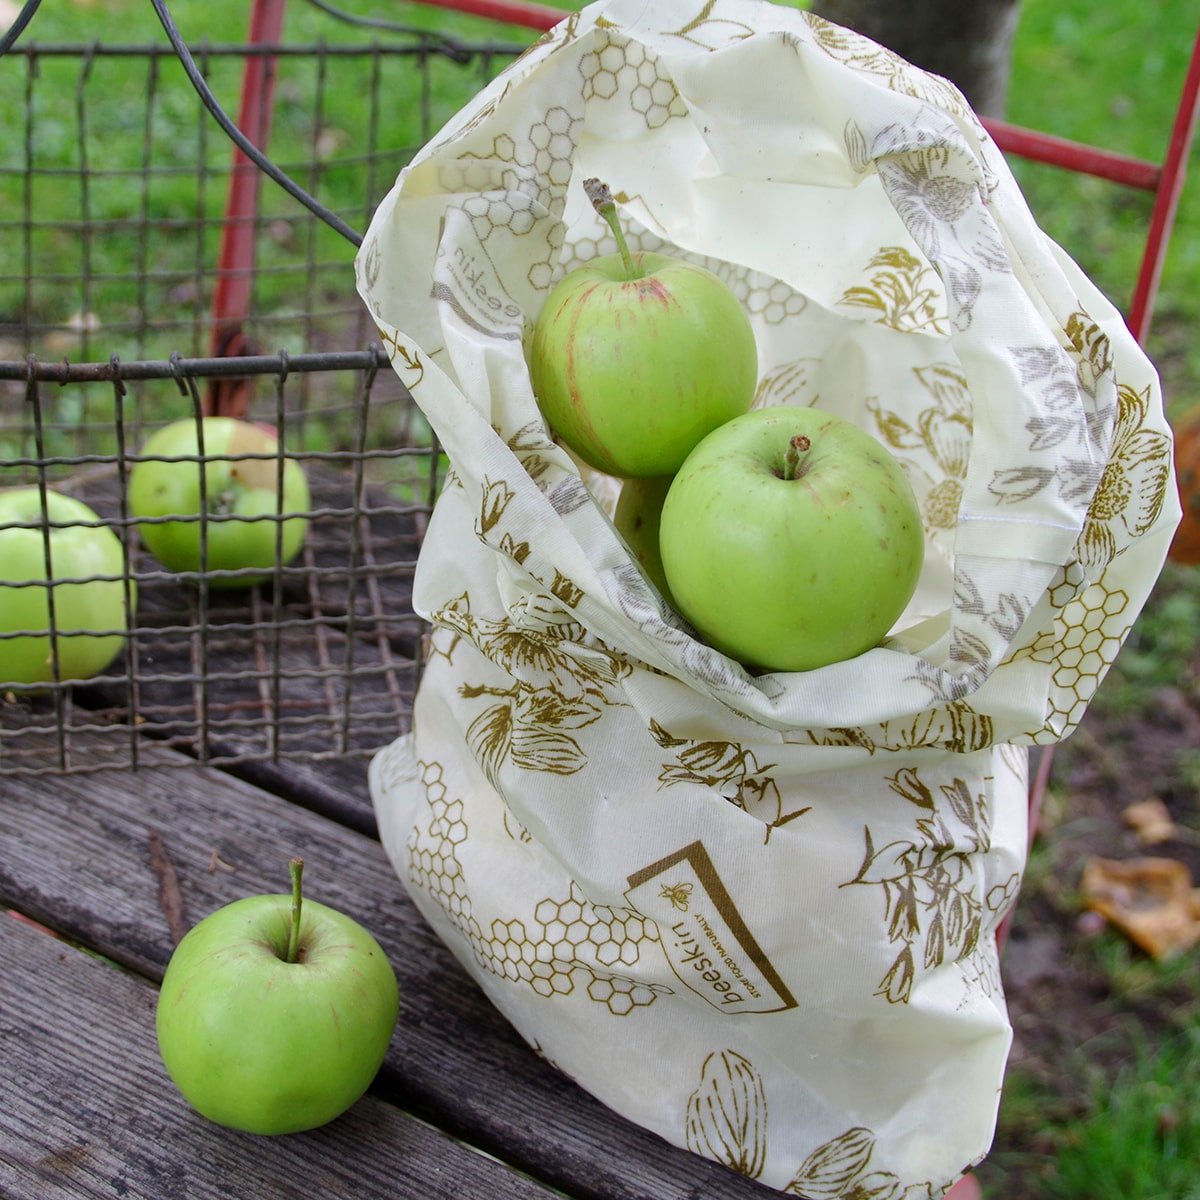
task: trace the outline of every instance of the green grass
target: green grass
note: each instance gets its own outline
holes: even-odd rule
[[[1010,1073],[1005,1092],[1006,1121],[1020,1133],[1021,1150],[1009,1151],[986,1163],[981,1173],[986,1195],[1052,1200],[1200,1200],[1200,1025],[1194,1023],[1159,1045],[1151,1044],[1136,1026],[1127,1024],[1115,1033],[1128,1047],[1125,1065],[1112,1073],[1097,1068],[1091,1056],[1109,1051],[1107,1046],[1082,1047],[1065,1066],[1078,1073],[1080,1100],[1071,1105],[1028,1070]]]
[[[1016,123],[1156,162],[1163,160],[1196,24],[1194,0],[1155,0],[1153,4],[1121,0],[1099,6],[1079,0],[1023,0],[1017,34],[1007,116]],[[1150,202],[1149,195],[1038,164],[1017,163],[1016,173],[1032,210],[1044,229],[1069,252],[1118,307],[1127,307],[1144,245]],[[1173,416],[1200,400],[1200,345],[1191,334],[1200,317],[1200,143],[1191,154],[1191,178],[1180,202],[1176,231],[1170,243],[1148,350],[1168,381],[1167,400]]]
[[[166,36],[143,0],[112,0],[104,5],[44,4],[20,45],[75,45],[79,52],[31,59],[13,54],[0,64],[0,240],[7,247],[0,266],[0,358],[22,357],[29,349],[46,356],[142,358],[170,351],[202,353],[232,151],[224,135],[206,113],[173,57],[86,55],[89,42],[167,47]],[[307,54],[279,59],[271,158],[359,233],[401,166],[511,55],[458,64],[441,54],[343,57],[318,47],[366,46],[376,37],[390,45],[435,48],[447,38],[520,48],[534,38],[413,5],[413,22],[439,33],[428,38],[356,30],[301,2],[289,5],[283,41],[314,48]],[[349,271],[355,248],[270,181],[265,181],[253,303],[269,347],[296,353],[328,341],[334,316],[365,329]],[[175,0],[170,9],[220,103],[236,117],[243,60],[204,49],[240,44],[246,36],[247,6],[239,1]],[[19,338],[26,324],[37,327],[29,342]]]
[[[1195,1026],[1158,1047],[1140,1044],[1135,1059],[1112,1080],[1101,1080],[1095,1086],[1088,1115],[1067,1124],[1059,1136],[1056,1159],[1047,1179],[1047,1194],[1057,1200],[1200,1200],[1200,1026]]]

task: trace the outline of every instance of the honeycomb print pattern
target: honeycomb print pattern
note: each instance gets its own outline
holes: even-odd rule
[[[489,151],[464,153],[452,167],[441,170],[441,181],[446,190],[476,192],[461,203],[482,246],[499,230],[518,237],[532,232],[542,209],[555,218],[561,217],[583,120],[564,106],[554,106],[521,137],[505,132],[494,136]],[[529,282],[537,288],[548,288],[552,274],[551,263],[561,249],[565,230],[556,219],[548,232],[547,257],[529,270]],[[498,178],[496,164],[501,164]]]
[[[424,830],[415,826],[408,843],[408,878],[441,906],[455,927],[467,938],[477,962],[490,973],[514,983],[522,982],[544,998],[581,992],[619,1017],[648,1006],[661,994],[671,994],[669,986],[639,982],[622,975],[620,968],[634,966],[639,961],[642,943],[658,941],[655,925],[631,910],[593,905],[573,882],[566,899],[545,898],[536,905],[532,920],[494,920],[486,930],[475,917],[456,849],[469,837],[461,800],[449,797],[439,763],[419,764],[430,814]]]
[[[672,118],[686,116],[687,110],[674,83],[662,66],[658,57],[643,46],[611,32],[606,32],[597,49],[585,54],[580,61],[580,70],[584,80],[583,93],[585,100],[625,98],[630,108],[643,117],[649,130],[660,128]]]
[[[1049,662],[1052,666],[1047,717],[1044,726],[1031,736],[1035,744],[1055,743],[1081,720],[1091,698],[1114,661],[1133,623],[1129,611],[1131,602],[1127,591],[1105,587],[1102,580],[1081,589],[1081,573],[1076,564],[1063,570],[1048,592],[1055,609],[1055,625],[1026,651],[1035,660]]]
[[[652,232],[626,226],[625,233],[632,252],[661,252],[696,263],[718,275],[734,294],[750,316],[776,326],[802,312],[807,304],[805,296],[782,281],[752,269],[697,255],[685,253]],[[598,232],[596,236],[579,237],[564,253],[560,261],[560,269],[565,273],[595,257],[618,252],[613,237]]]

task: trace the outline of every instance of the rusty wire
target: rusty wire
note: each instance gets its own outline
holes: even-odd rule
[[[173,49],[168,45],[38,43],[30,2],[24,30],[9,31],[6,64],[24,64],[20,87],[23,118],[0,174],[20,203],[0,213],[0,243],[16,248],[0,262],[0,487],[37,486],[43,504],[38,521],[0,523],[40,531],[44,567],[53,567],[46,495],[56,489],[85,501],[122,542],[120,573],[31,580],[0,579],[0,588],[44,590],[48,620],[34,629],[0,630],[0,666],[5,643],[34,633],[50,636],[52,678],[36,685],[0,680],[0,776],[137,768],[150,741],[180,753],[172,761],[232,765],[289,761],[360,761],[405,728],[421,668],[426,627],[412,612],[411,591],[417,553],[447,466],[434,437],[393,370],[354,291],[349,253],[331,253],[312,231],[322,224],[364,227],[394,173],[446,116],[431,102],[430,70],[460,71],[464,100],[520,47],[460,44],[428,34],[369,44],[205,45],[189,49],[199,77],[262,53],[318,74],[314,104],[319,110],[335,64],[354,63],[365,88],[363,139],[332,158],[290,140],[278,172],[303,178],[316,206],[276,199],[253,219],[259,254],[243,353],[222,357],[211,351],[215,237],[227,219],[216,211],[231,172],[231,151],[207,106],[198,104],[186,148],[163,146],[156,118]],[[223,587],[248,571],[169,571],[144,547],[140,530],[161,518],[137,518],[130,509],[127,483],[149,434],[166,423],[204,415],[203,385],[215,380],[243,380],[249,397],[246,417],[277,428],[276,488],[280,495],[285,455],[301,462],[313,497],[302,514],[282,503],[256,519],[274,522],[277,553],[285,520],[301,514],[309,523],[303,551],[256,587]],[[140,146],[141,165],[121,168],[91,150],[102,107],[93,102],[117,66],[144,71],[144,108],[127,130]],[[125,626],[68,631],[58,628],[54,592],[89,579],[121,583]],[[66,69],[77,152],[74,165],[47,164],[40,152],[41,88],[62,88]],[[70,636],[121,635],[122,652],[105,671],[80,684],[63,678],[58,659]],[[398,72],[417,73],[419,135],[410,145],[387,144],[380,115]],[[352,172],[363,202],[332,214],[319,197],[335,171]],[[78,203],[68,216],[43,214],[44,189],[72,189]],[[287,311],[268,311],[257,295],[274,280],[301,303]],[[40,270],[50,243],[75,256],[71,269]],[[158,190],[185,186],[191,209],[163,207]],[[262,459],[263,455],[203,453],[181,464]],[[133,189],[134,204],[114,213],[112,189]],[[199,524],[247,518],[208,513]]]

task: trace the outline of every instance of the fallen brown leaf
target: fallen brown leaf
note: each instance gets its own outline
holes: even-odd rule
[[[1126,824],[1135,834],[1141,845],[1154,845],[1174,838],[1177,834],[1177,827],[1163,801],[1157,797],[1151,797],[1128,806],[1123,811],[1122,816]]]
[[[1100,913],[1137,945],[1157,960],[1173,958],[1200,942],[1200,899],[1187,867],[1176,859],[1149,857],[1120,861],[1092,857],[1085,863],[1081,885],[1084,906]]]
[[[159,831],[151,826],[148,831],[151,866],[158,881],[158,901],[173,942],[176,946],[186,933],[188,928],[182,892],[177,875]]]

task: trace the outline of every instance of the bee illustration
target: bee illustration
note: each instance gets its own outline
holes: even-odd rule
[[[664,885],[660,890],[660,897],[669,901],[676,910],[687,912],[690,897],[694,886],[691,882],[681,882],[673,885]]]

